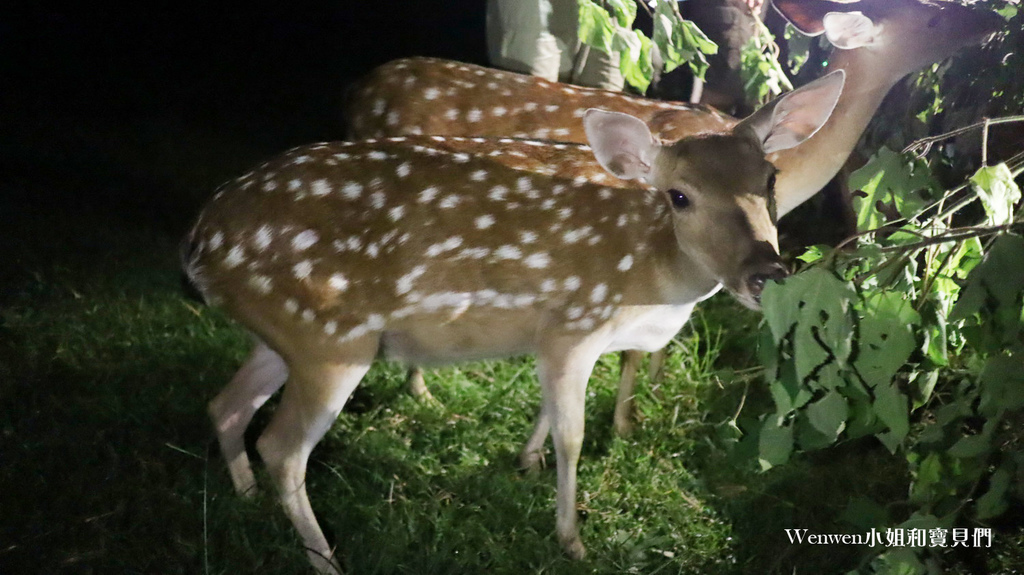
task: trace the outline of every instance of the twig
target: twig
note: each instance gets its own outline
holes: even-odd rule
[[[1024,115],[1017,115],[992,119],[986,118],[982,121],[977,123],[941,134],[920,139],[913,142],[903,149],[903,153],[915,153],[918,157],[922,157],[928,153],[934,144],[949,138],[980,128],[986,129],[986,139],[988,126],[993,125],[1017,122],[1024,122]],[[916,151],[920,148],[920,152]]]

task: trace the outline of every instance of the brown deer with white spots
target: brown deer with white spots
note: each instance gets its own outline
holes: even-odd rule
[[[308,458],[378,355],[421,365],[534,353],[543,396],[536,437],[553,436],[557,467],[556,532],[566,552],[574,558],[585,555],[576,524],[576,469],[582,443],[586,384],[599,354],[625,349],[659,350],[682,327],[697,303],[724,287],[750,308],[757,308],[764,282],[785,275],[777,250],[773,187],[776,170],[764,157],[809,138],[828,118],[844,84],[840,71],[779,99],[731,129],[661,144],[641,120],[624,114],[592,110],[582,118],[591,146],[524,140],[414,136],[349,143],[324,143],[294,149],[223,186],[203,209],[182,247],[183,269],[192,284],[210,304],[220,305],[259,341],[249,359],[209,408],[235,488],[242,494],[254,493],[255,482],[242,437],[256,409],[283,384],[281,403],[256,444],[286,510],[319,573],[337,572],[340,566],[315,517],[307,495],[305,477]]]
[[[581,117],[587,108],[595,107],[631,114],[645,121],[657,136],[670,141],[704,132],[714,132],[733,126],[738,120],[705,106],[652,100],[614,92],[550,82],[543,79],[456,62],[426,58],[409,58],[388,63],[371,72],[353,91],[345,113],[353,138],[425,134],[526,137],[586,143]],[[800,146],[774,152],[768,158],[779,170],[776,183],[778,213],[781,217],[817,193],[841,169],[886,93],[901,77],[928,64],[944,59],[963,47],[978,43],[1005,23],[997,14],[952,3],[921,0],[774,0],[774,7],[801,31],[812,36],[824,33],[837,48],[825,72],[845,70],[848,88],[843,93],[830,120],[811,139]],[[624,436],[630,429],[636,371],[643,357],[626,352],[614,418],[615,431]],[[414,394],[425,395],[421,372],[413,372],[409,380]],[[664,357],[662,350],[650,363],[655,371]]]

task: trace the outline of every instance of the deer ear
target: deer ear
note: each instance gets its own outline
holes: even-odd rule
[[[584,128],[590,147],[601,166],[617,177],[627,180],[644,178],[650,173],[652,160],[657,145],[647,125],[639,119],[627,114],[596,109],[588,109],[583,117]]]
[[[850,50],[874,44],[879,36],[879,29],[870,18],[859,12],[830,12],[823,17],[823,25],[826,36],[831,43],[839,49]]]
[[[765,155],[794,147],[810,137],[827,121],[835,107],[845,81],[845,71],[838,70],[814,81],[769,103],[738,124],[734,131],[751,130],[761,143]]]
[[[777,12],[799,31],[803,34],[809,36],[817,36],[824,32],[823,19],[827,13],[841,9],[843,4],[856,4],[861,0],[773,0],[772,4]]]

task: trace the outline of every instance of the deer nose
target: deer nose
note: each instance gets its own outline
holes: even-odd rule
[[[765,264],[762,269],[749,276],[747,280],[747,286],[751,294],[756,300],[760,301],[760,297],[766,283],[770,280],[777,280],[785,278],[788,274],[788,271],[782,263],[777,261]]]

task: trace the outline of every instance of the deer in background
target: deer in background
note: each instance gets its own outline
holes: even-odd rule
[[[597,107],[631,114],[645,121],[656,135],[668,142],[699,133],[727,129],[738,120],[705,106],[652,100],[613,92],[549,82],[542,79],[455,62],[424,58],[395,60],[374,70],[352,93],[345,115],[353,137],[421,134],[528,137],[574,142],[586,142],[581,116],[587,108]],[[906,74],[943,59],[997,31],[1004,22],[997,14],[952,3],[917,0],[774,0],[775,9],[806,35],[824,34],[836,47],[825,72],[846,71],[848,88],[843,91],[832,117],[814,136],[800,146],[774,152],[768,158],[779,170],[776,183],[777,208],[780,218],[817,193],[841,169],[888,90]],[[631,428],[636,372],[643,358],[640,354],[626,352],[624,358],[614,418],[616,432],[624,436]],[[421,371],[410,372],[410,387],[417,396],[425,393]],[[651,359],[653,377],[664,359],[664,350]]]
[[[378,355],[421,365],[534,353],[543,396],[536,436],[554,438],[557,471],[556,534],[566,553],[577,558],[585,554],[576,523],[576,468],[583,440],[586,385],[599,354],[626,349],[659,350],[680,330],[696,304],[724,287],[750,308],[757,308],[764,283],[786,274],[777,250],[773,192],[776,170],[764,157],[808,139],[827,120],[841,92],[844,75],[839,71],[782,97],[731,128],[662,145],[642,121],[627,114],[590,110],[582,118],[590,146],[527,140],[417,136],[304,146],[285,153],[220,188],[201,213],[181,249],[185,275],[207,302],[220,306],[258,339],[252,355],[209,408],[236,491],[253,494],[255,484],[242,433],[261,404],[283,384],[282,400],[257,445],[286,512],[301,537],[313,567],[323,574],[341,570],[313,512],[304,483],[308,458]]]

